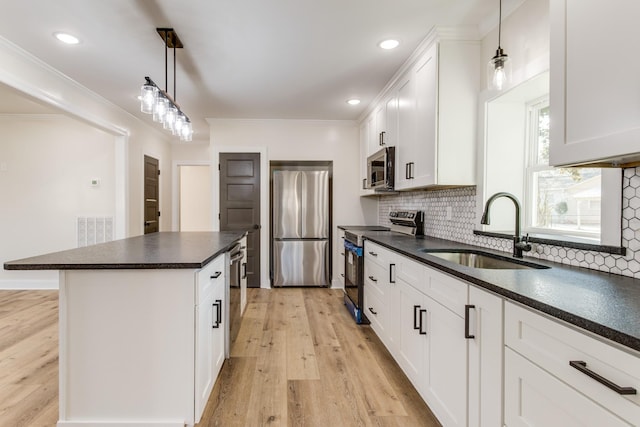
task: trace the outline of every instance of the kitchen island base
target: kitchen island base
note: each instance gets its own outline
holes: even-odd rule
[[[198,279],[207,275],[210,266],[216,264],[224,266],[225,255],[221,255],[222,263],[212,262],[201,271],[192,269],[158,270],[68,270],[60,272],[60,414],[58,426],[175,426],[194,425],[199,419],[204,405],[196,409],[197,389],[197,358]],[[210,389],[217,375],[216,371],[214,376],[204,383]],[[216,321],[219,314],[212,312],[210,321]]]

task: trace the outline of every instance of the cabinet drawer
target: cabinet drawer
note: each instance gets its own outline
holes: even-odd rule
[[[369,288],[376,293],[379,298],[384,298],[388,290],[389,282],[389,270],[377,264],[369,262],[370,263],[365,263],[364,276],[364,285],[365,289]]]
[[[395,273],[396,278],[401,280],[409,284],[421,292],[425,294],[426,271],[426,267],[422,264],[412,260],[410,258],[403,256],[397,256],[396,262]]]
[[[364,248],[365,263],[375,263],[379,265],[384,268],[388,268],[390,263],[394,263],[394,259],[398,256],[394,252],[379,245],[375,243],[369,241],[365,241]]]
[[[547,427],[552,426],[615,427],[629,426],[629,424],[584,396],[550,374],[508,348],[505,351],[505,425],[509,427]]]
[[[196,300],[199,304],[209,296],[213,291],[216,284],[221,282],[224,283],[226,278],[225,262],[226,258],[226,254],[221,254],[203,268],[197,273],[197,284],[198,282]]]
[[[387,345],[388,335],[386,328],[388,322],[386,318],[388,314],[386,306],[382,304],[383,299],[380,299],[377,292],[365,287],[364,292],[364,301],[363,310],[366,316],[371,321],[371,326],[381,340]]]
[[[468,284],[462,281],[437,271],[428,267],[425,267],[427,277],[426,284],[421,291],[462,317],[465,317],[465,306],[468,300]]]
[[[610,388],[616,385],[622,387],[630,387],[640,390],[640,355],[631,354],[541,315],[512,303],[506,303],[505,308],[505,345],[511,348],[578,391],[624,419],[637,423],[640,418],[640,398],[638,394],[623,395]],[[579,361],[578,368],[584,363],[586,368],[600,376],[603,381],[599,381],[570,365],[571,361]],[[602,384],[604,380],[612,382],[611,387]]]

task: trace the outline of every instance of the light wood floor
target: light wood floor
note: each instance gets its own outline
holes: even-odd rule
[[[434,417],[380,341],[370,328],[356,325],[342,303],[343,291],[314,288],[281,288],[274,290],[250,290],[249,301],[239,334],[231,352],[231,358],[226,361],[199,426],[320,426],[339,427],[362,426],[439,426]]]
[[[313,288],[303,289],[249,290],[249,305],[230,359],[226,361],[199,426],[319,426],[340,427],[363,426],[409,426],[434,427],[439,425],[408,380],[370,328],[355,325],[343,305],[341,291]],[[0,426],[54,426],[58,416],[58,366],[57,291],[0,291]]]
[[[58,291],[0,291],[0,426],[55,426],[58,417]]]

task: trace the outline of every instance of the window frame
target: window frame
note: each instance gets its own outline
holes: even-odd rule
[[[621,174],[619,170],[601,169],[600,230],[596,232],[581,230],[566,230],[533,226],[537,204],[533,200],[537,196],[535,174],[539,172],[550,171],[558,168],[539,163],[538,150],[539,130],[538,126],[540,111],[545,108],[550,108],[549,93],[526,102],[525,112],[526,111],[525,123],[526,133],[524,142],[526,155],[524,171],[525,175],[524,202],[524,219],[523,232],[538,236],[542,235],[565,240],[582,240],[598,244],[604,244],[621,245],[621,229],[620,225],[622,213],[621,203]],[[620,176],[619,181],[616,176]]]

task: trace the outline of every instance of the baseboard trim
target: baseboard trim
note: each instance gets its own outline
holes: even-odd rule
[[[331,289],[344,289],[344,285],[340,279],[334,279],[332,280]]]
[[[58,280],[0,280],[0,290],[55,290],[59,289],[59,284]]]

